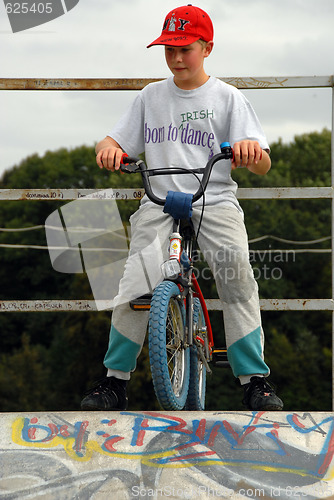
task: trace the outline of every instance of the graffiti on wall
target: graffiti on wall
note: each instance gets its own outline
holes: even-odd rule
[[[123,412],[107,414],[96,413],[92,420],[77,420],[69,423],[62,414],[19,416],[12,424],[12,441],[16,449],[11,451],[11,459],[17,470],[20,455],[24,449],[26,463],[28,454],[32,457],[29,462],[33,474],[52,471],[51,477],[44,478],[42,483],[17,491],[23,499],[25,490],[30,495],[46,488],[51,492],[54,488],[65,487],[80,488],[80,498],[91,498],[92,492],[97,492],[116,479],[121,483],[129,498],[157,498],[172,496],[171,489],[162,491],[164,482],[162,478],[169,474],[179,477],[184,487],[174,498],[192,498],[208,498],[208,487],[219,496],[231,497],[236,492],[244,497],[281,498],[325,498],[333,495],[332,486],[332,462],[334,451],[334,417],[330,414],[284,413],[277,419],[277,413],[264,412],[242,413],[199,413],[206,418],[195,419],[196,414],[145,412]],[[78,473],[73,474],[73,468],[68,468],[68,462],[77,465]],[[6,477],[6,468],[1,467],[2,478]],[[45,458],[53,463],[46,467]],[[57,451],[57,456],[46,452]],[[103,467],[94,465],[103,463]],[[44,466],[40,467],[42,458]]]

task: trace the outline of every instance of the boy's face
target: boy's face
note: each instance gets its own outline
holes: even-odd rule
[[[197,41],[189,45],[179,47],[169,46],[165,46],[165,56],[167,64],[174,76],[174,83],[181,88],[195,88],[202,85],[206,81],[207,77],[204,71],[203,63],[205,58],[211,53],[213,46],[213,42],[209,42],[204,46],[199,42]]]

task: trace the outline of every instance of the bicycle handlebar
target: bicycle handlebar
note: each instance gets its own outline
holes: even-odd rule
[[[149,177],[156,175],[189,174],[203,174],[203,176],[197,191],[193,196],[193,203],[202,197],[207,186],[213,166],[219,161],[229,159],[233,160],[234,156],[234,152],[229,143],[221,143],[221,152],[213,156],[208,162],[204,168],[191,169],[173,168],[175,167],[149,170],[143,160],[129,157],[125,152],[123,155],[121,161],[121,171],[125,173],[136,173],[140,172],[142,176],[145,193],[152,202],[159,205],[164,206],[167,200],[158,197],[153,193],[150,182]]]

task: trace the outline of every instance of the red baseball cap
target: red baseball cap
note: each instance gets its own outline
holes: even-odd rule
[[[162,33],[163,34],[146,47],[148,48],[155,45],[159,45],[182,46],[189,45],[200,39],[201,39],[207,42],[213,40],[213,35],[214,31],[212,22],[208,14],[200,8],[188,4],[187,6],[178,7],[167,14],[163,27]]]

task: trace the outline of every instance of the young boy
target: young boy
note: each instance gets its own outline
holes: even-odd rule
[[[161,36],[148,46],[164,45],[167,64],[173,76],[161,82],[150,84],[141,91],[128,111],[105,139],[96,145],[98,167],[118,171],[123,151],[134,158],[144,151],[148,168],[171,167],[193,168],[205,166],[209,158],[220,151],[220,142],[228,141],[233,145],[235,157],[233,162],[223,161],[215,165],[206,191],[204,215],[198,240],[201,249],[213,273],[222,303],[229,362],[235,375],[244,387],[244,403],[250,410],[282,410],[283,404],[265,378],[270,373],[263,356],[264,335],[262,330],[257,285],[249,263],[248,242],[241,209],[236,197],[237,184],[231,178],[231,170],[241,166],[256,174],[265,175],[270,168],[269,146],[251,105],[237,89],[207,75],[204,69],[204,61],[213,50],[213,25],[207,13],[191,4],[175,9],[166,15]],[[168,240],[172,227],[172,217],[144,197],[139,209],[131,218],[131,239],[130,254],[120,286],[117,305],[113,311],[109,345],[103,365],[108,369],[107,375],[88,392],[81,405],[83,410],[122,410],[127,408],[126,384],[135,366],[145,338],[148,314],[130,309],[128,297],[133,293],[133,271],[131,257],[144,248],[152,234],[157,235],[163,253],[168,247]],[[157,196],[164,198],[168,190],[195,192],[199,186],[193,176],[176,175],[151,177],[152,187]],[[192,219],[196,230],[200,219],[202,205],[200,200],[194,204]]]

